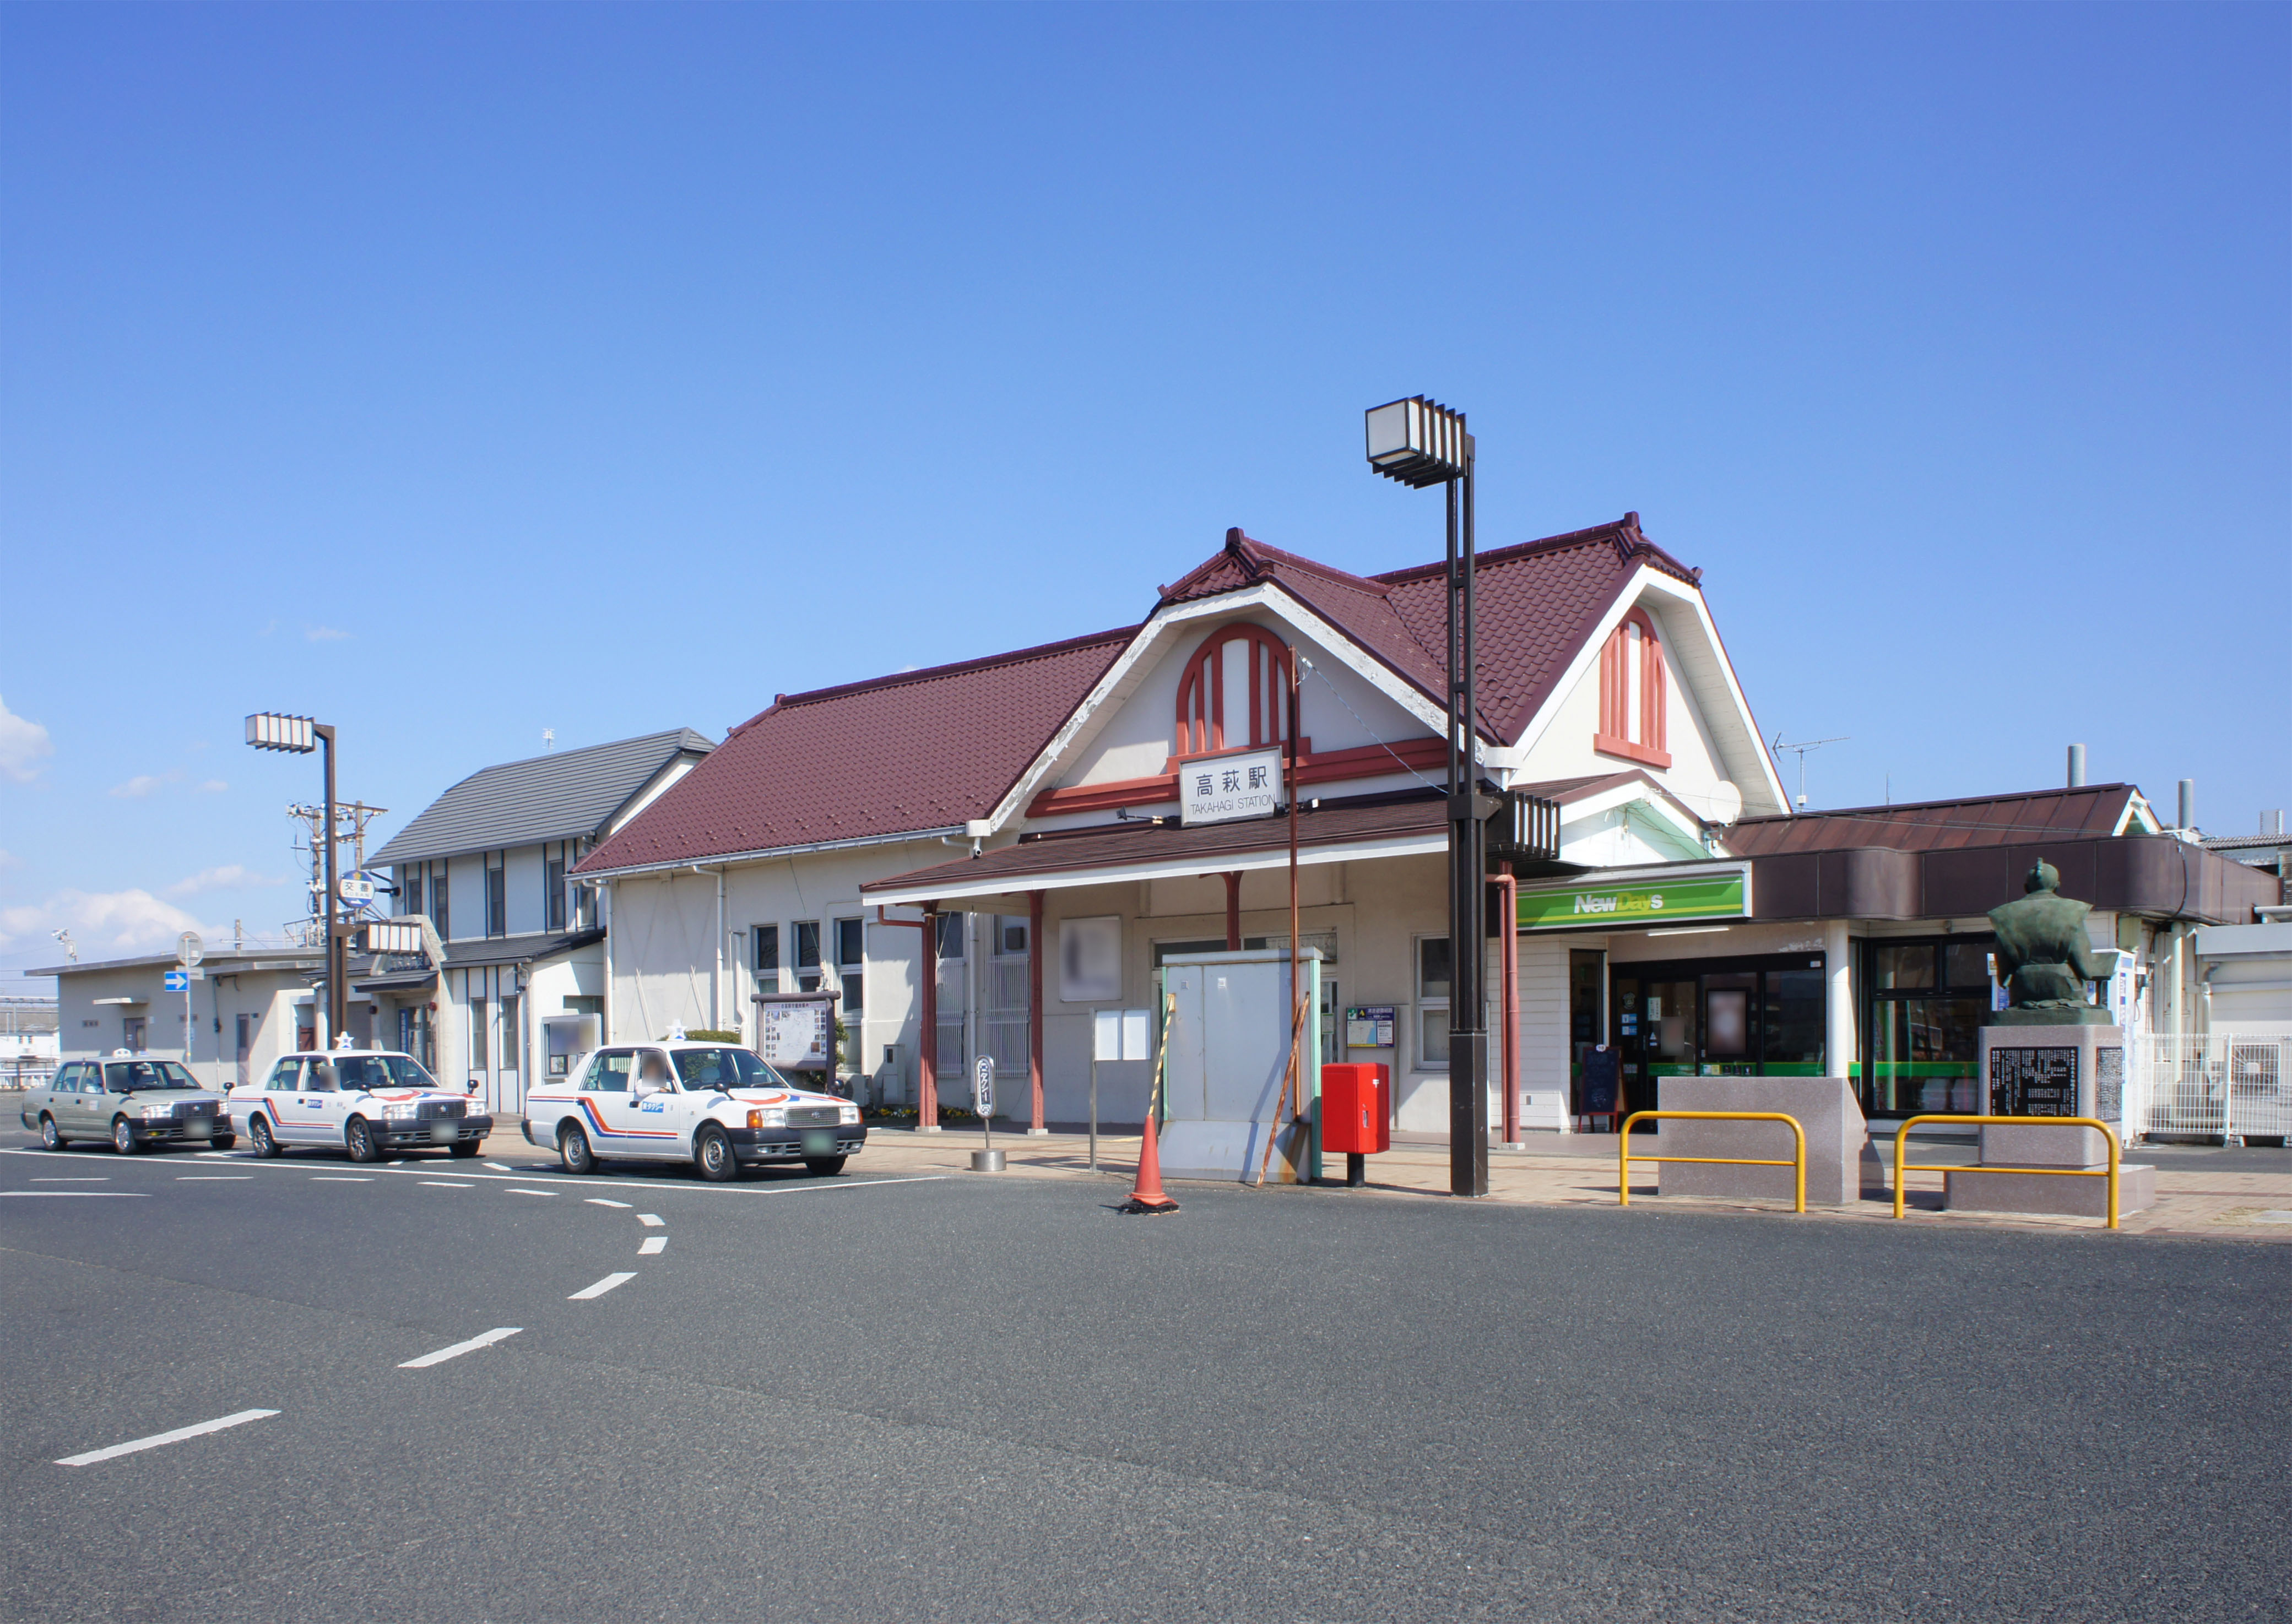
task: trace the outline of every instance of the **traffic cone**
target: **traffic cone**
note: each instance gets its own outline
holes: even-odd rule
[[[1135,1186],[1123,1210],[1129,1214],[1151,1214],[1172,1213],[1179,1210],[1178,1203],[1166,1194],[1161,1183],[1155,1122],[1150,1107],[1144,1126]]]

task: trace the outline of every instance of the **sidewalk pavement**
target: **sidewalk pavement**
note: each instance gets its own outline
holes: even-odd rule
[[[850,1176],[945,1174],[1098,1180],[1114,1200],[1126,1194],[1134,1178],[1140,1142],[1137,1134],[1099,1134],[1099,1174],[1089,1172],[1085,1135],[1058,1131],[1037,1138],[998,1129],[992,1142],[1007,1155],[1005,1174],[973,1175],[969,1156],[983,1144],[976,1129],[950,1129],[935,1135],[871,1123],[867,1148],[849,1164]],[[2201,1154],[2177,1149],[2157,1170],[2158,1204],[2119,1220],[2122,1233],[2292,1242],[2292,1154],[2283,1171],[2207,1170]],[[1490,1200],[1530,1206],[1617,1204],[1616,1138],[1610,1135],[1550,1135],[1521,1152],[1490,1150]],[[1368,1160],[1368,1183],[1353,1194],[1392,1199],[1448,1197],[1449,1154],[1445,1145],[1399,1145]],[[2094,1218],[1941,1210],[1942,1173],[1908,1174],[1908,1223],[2044,1231],[2101,1229]],[[1658,1195],[1655,1163],[1634,1163],[1631,1196],[1635,1209],[1789,1212],[1786,1203]],[[1868,1222],[1892,1222],[1891,1165],[1874,1170],[1867,1157],[1862,1200],[1852,1208],[1809,1207],[1807,1218]],[[555,1157],[526,1144],[512,1126],[488,1138],[484,1154],[496,1161],[525,1165]],[[1344,1159],[1330,1156],[1324,1173],[1341,1181]],[[1172,1193],[1182,1202],[1188,1183],[1172,1180]],[[2124,1157],[2128,1163],[2148,1160],[2137,1147]]]

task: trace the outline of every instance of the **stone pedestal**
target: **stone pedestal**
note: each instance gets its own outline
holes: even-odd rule
[[[2115,1124],[2121,1122],[2126,1041],[2121,1029],[2111,1025],[1985,1025],[1980,1032],[1981,1115],[2089,1116]],[[1981,1130],[1981,1156],[1982,1163],[2028,1166],[2094,1167],[2106,1163],[2107,1151],[2104,1138],[2095,1130],[2041,1127],[2005,1127]]]
[[[1810,1205],[1850,1205],[1860,1200],[1861,1152],[1868,1136],[1866,1122],[1848,1079],[1837,1078],[1670,1076],[1662,1080],[1662,1105],[1665,1109],[1780,1112],[1796,1118],[1806,1138],[1806,1199]],[[1781,1123],[1658,1120],[1656,1154],[1788,1160],[1793,1147],[1788,1128]],[[1667,1162],[1658,1166],[1659,1194],[1791,1201],[1794,1183],[1792,1168]]]
[[[1978,1168],[1953,1170],[1946,1174],[1945,1206],[1948,1210],[2106,1218],[2106,1178],[1993,1171]],[[2119,1218],[2146,1210],[2155,1203],[2155,1168],[2149,1164],[2119,1164]]]

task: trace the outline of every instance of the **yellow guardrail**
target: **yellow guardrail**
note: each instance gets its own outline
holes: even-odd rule
[[[1682,1162],[1762,1166],[1789,1166],[1795,1168],[1795,1213],[1805,1212],[1805,1143],[1804,1129],[1795,1117],[1779,1113],[1676,1110],[1652,1110],[1632,1113],[1620,1126],[1618,1159],[1619,1205],[1629,1205],[1628,1168],[1631,1162]],[[1655,1155],[1632,1155],[1627,1149],[1633,1124],[1641,1121],[1661,1119],[1717,1121],[1764,1121],[1788,1123],[1796,1137],[1794,1160]]]
[[[2032,1116],[1986,1116],[1969,1114],[1925,1114],[1905,1119],[1895,1135],[1893,1198],[1893,1218],[1905,1217],[1904,1173],[1909,1170],[1979,1171],[2080,1177],[2099,1177],[2107,1179],[2107,1229],[2118,1229],[2119,1166],[2121,1154],[2116,1130],[2107,1123],[2091,1117]],[[2086,1128],[2100,1131],[2109,1147],[2106,1169],[1982,1166],[1974,1170],[1949,1164],[1909,1164],[1904,1161],[1907,1134],[1915,1124],[1934,1122],[1992,1126],[2054,1126]]]

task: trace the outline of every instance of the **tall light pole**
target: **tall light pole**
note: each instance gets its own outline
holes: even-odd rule
[[[1497,809],[1494,800],[1480,794],[1474,752],[1477,732],[1474,590],[1474,441],[1464,416],[1420,396],[1371,408],[1365,416],[1367,458],[1375,472],[1417,489],[1441,483],[1446,488],[1448,630],[1447,720],[1450,977],[1449,1075],[1452,1194],[1479,1197],[1489,1193],[1486,1034],[1483,985],[1485,894],[1484,818]]]
[[[336,1046],[346,1025],[346,956],[343,935],[337,923],[338,896],[337,856],[335,834],[336,792],[335,748],[335,728],[304,717],[277,713],[258,713],[246,718],[246,743],[254,748],[306,754],[322,748],[324,769],[324,883],[325,970],[327,985],[327,1047]]]

